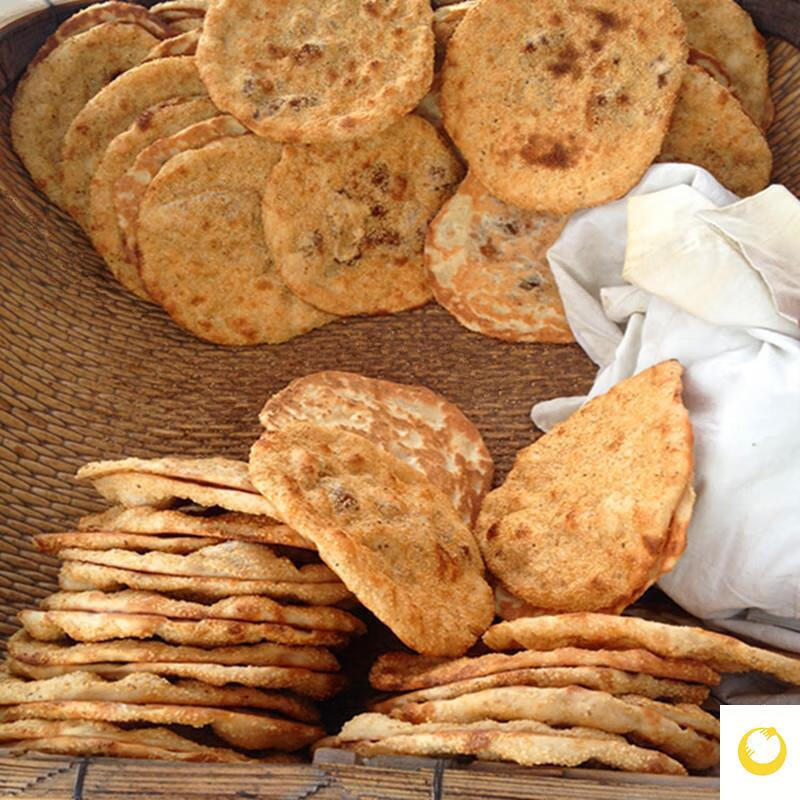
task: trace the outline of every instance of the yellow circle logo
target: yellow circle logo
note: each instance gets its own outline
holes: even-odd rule
[[[762,776],[773,774],[781,768],[785,761],[787,752],[785,742],[775,728],[757,727],[744,734],[739,743],[738,754],[740,762],[745,769],[752,774]]]

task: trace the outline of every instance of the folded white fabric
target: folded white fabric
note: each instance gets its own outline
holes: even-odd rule
[[[698,494],[685,552],[674,570],[660,579],[660,587],[692,614],[771,644],[800,651],[800,577],[800,233],[800,202],[781,186],[772,186],[755,196],[739,201],[699,167],[671,164],[654,166],[626,199],[575,214],[548,255],[575,337],[600,368],[589,397],[606,392],[615,383],[665,359],[676,358],[685,366],[685,399],[695,432],[695,484]],[[546,431],[588,399],[572,397],[538,403],[532,411],[533,422]]]

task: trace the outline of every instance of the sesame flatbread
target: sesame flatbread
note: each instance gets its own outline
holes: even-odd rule
[[[218,140],[200,149],[184,152],[169,161],[150,184],[139,208],[137,240],[140,256],[140,272],[147,290],[177,323],[199,337],[219,344],[240,345],[282,342],[330,322],[333,318],[291,293],[281,278],[265,241],[261,218],[261,198],[265,183],[280,155],[280,146],[263,138],[248,135]]]
[[[521,731],[503,731],[487,729],[475,731],[448,730],[423,734],[390,737],[376,742],[363,741],[345,744],[346,748],[366,758],[384,754],[429,756],[438,757],[471,755],[480,760],[510,762],[526,766],[549,765],[578,766],[588,761],[598,762],[606,766],[626,771],[662,774],[685,775],[686,771],[679,762],[658,751],[604,739],[556,736],[528,733]]]
[[[432,12],[428,0],[400,0],[388,6],[383,3],[348,0],[318,8],[295,0],[279,0],[266,6],[257,0],[219,0],[207,12],[197,53],[198,66],[212,98],[221,109],[233,114],[258,134],[277,140],[313,142],[366,137],[382,130],[411,111],[430,86],[433,72]]]
[[[207,663],[221,665],[233,665],[294,667],[322,672],[336,672],[340,667],[334,655],[324,648],[306,647],[294,647],[271,643],[264,643],[242,646],[218,647],[208,650],[200,647],[176,646],[157,641],[117,640],[109,642],[69,644],[65,645],[35,641],[23,631],[19,631],[8,639],[8,653],[14,659],[34,665],[74,665],[107,662],[120,662],[141,663],[158,662]]]
[[[159,39],[138,25],[107,22],[68,38],[54,48],[43,58],[35,58],[20,81],[15,93],[11,124],[12,144],[37,186],[55,203],[64,206],[61,171],[61,149],[64,138],[74,118],[92,97],[121,73],[139,64]]]
[[[293,422],[310,422],[335,429],[347,430],[364,436],[393,455],[421,472],[450,498],[454,507],[468,525],[472,525],[484,496],[491,486],[494,469],[492,459],[479,431],[458,407],[425,387],[399,384],[345,372],[325,371],[298,378],[268,400],[258,416],[266,431],[276,431]]]
[[[668,679],[658,678],[642,673],[631,673],[609,667],[590,666],[586,667],[546,667],[515,669],[474,678],[470,678],[394,696],[371,705],[372,710],[387,713],[408,703],[449,699],[485,689],[512,686],[531,686],[547,688],[577,685],[619,696],[632,693],[649,698],[700,704],[707,698],[710,690],[706,686]]]
[[[433,701],[415,705],[406,705],[391,713],[398,718],[413,722],[475,722],[484,719],[506,720],[533,719],[552,725],[579,725],[616,733],[634,736],[662,750],[694,770],[704,770],[719,763],[719,743],[652,711],[616,698],[608,694],[573,686],[564,688],[509,687],[485,690],[449,700]]]
[[[180,600],[149,592],[123,591],[111,594],[96,592],[62,592],[53,594],[41,601],[41,607],[47,610],[70,610],[112,613],[156,615],[179,619],[196,620],[215,619],[273,623],[302,629],[360,635],[367,631],[364,623],[357,617],[342,609],[325,606],[298,606],[286,605],[263,596],[237,596],[225,598],[208,605]]]
[[[155,704],[146,705],[90,701],[65,701],[61,702],[36,702],[0,710],[0,725],[18,720],[86,720],[116,723],[132,723],[173,724],[195,728],[208,728],[230,745],[252,750],[269,748],[288,751],[297,750],[319,739],[324,733],[323,729],[294,721],[285,720],[264,714],[185,705]]]
[[[565,316],[558,289],[546,259],[547,251],[560,234],[568,219],[523,211],[493,198],[473,175],[469,174],[430,225],[425,244],[425,264],[432,278],[434,297],[466,328],[493,337],[513,341],[566,343],[574,340]]]
[[[321,559],[335,571],[350,590],[409,647],[433,655],[459,655],[466,651],[494,617],[493,593],[483,577],[483,565],[474,538],[442,493],[422,474],[357,434],[298,423],[273,433],[265,433],[251,449],[251,477],[255,485],[270,498],[289,525],[316,543]]]
[[[719,683],[719,675],[705,664],[687,659],[662,658],[642,649],[613,650],[589,649],[563,647],[552,650],[530,650],[508,655],[497,653],[451,660],[424,658],[403,652],[390,652],[379,657],[373,665],[369,677],[372,687],[385,691],[404,691],[445,685],[464,680],[524,669],[547,667],[607,667],[661,678],[715,685]]]
[[[744,196],[756,193],[768,184],[772,168],[772,154],[763,133],[744,111],[734,96],[699,67],[689,65],[686,71],[670,125],[658,161],[692,163],[707,169],[721,183],[735,193]]]
[[[481,183],[496,197],[521,208],[560,215],[619,198],[636,183],[658,153],[674,105],[688,53],[684,23],[670,0],[642,4],[633,0],[605,0],[575,7],[565,0],[543,4],[517,0],[494,0],[476,5],[463,18],[449,42],[443,72],[441,102],[446,129]]]
[[[308,700],[285,692],[269,692],[242,686],[213,686],[193,680],[179,680],[173,683],[161,676],[144,672],[131,674],[118,680],[110,681],[90,672],[76,671],[44,680],[25,681],[12,675],[0,675],[0,702],[1,706],[58,701],[86,701],[207,706],[220,707],[243,707],[277,712],[291,718],[310,723],[319,722],[319,713],[315,705]]]
[[[84,228],[88,228],[91,180],[111,140],[129,127],[144,110],[171,98],[200,96],[206,93],[191,57],[174,57],[145,63],[127,71],[107,85],[92,98],[75,117],[65,135],[62,149],[63,193],[67,210]]]
[[[484,636],[485,643],[494,650],[510,650],[528,647],[546,649],[573,646],[618,649],[643,647],[666,658],[692,659],[707,664],[714,669],[724,672],[758,671],[770,674],[786,682],[800,685],[800,659],[761,648],[750,646],[730,636],[690,626],[671,625],[633,617],[623,617],[586,613],[571,614],[522,619],[498,624],[489,629]]]
[[[195,577],[140,573],[136,571],[76,561],[63,563],[59,573],[59,586],[63,591],[78,592],[95,589],[111,593],[125,588],[138,590],[167,593],[176,597],[189,600],[217,600],[235,595],[263,595],[284,600],[317,605],[332,605],[352,598],[352,594],[342,581],[323,583],[287,582],[261,580],[244,580],[223,578]]]
[[[231,512],[207,516],[172,510],[162,510],[146,507],[127,508],[118,506],[99,513],[87,515],[78,520],[78,530],[101,531],[121,531],[139,534],[178,534],[182,536],[192,536],[260,542],[313,550],[314,545],[286,526],[269,517]]]
[[[762,130],[767,130],[774,117],[774,107],[771,99],[768,78],[768,54],[764,39],[757,31],[748,13],[733,0],[674,0],[686,24],[688,42],[691,47],[706,52],[720,62],[731,81],[730,89],[739,99],[747,113]]]
[[[155,60],[162,58],[180,56],[191,56],[195,54],[199,38],[199,28],[193,28],[187,31],[159,42],[148,53],[143,62]]]
[[[693,729],[714,739],[720,740],[720,723],[718,718],[701,709],[696,704],[684,703],[675,704],[659,702],[650,698],[633,695],[624,695],[620,698],[624,701],[653,711],[673,720],[683,727]]]
[[[665,567],[663,557],[668,553],[667,567],[671,567],[685,547],[685,511],[682,507],[681,524],[672,525],[676,510],[685,497],[691,479],[693,462],[691,422],[682,400],[681,365],[669,360],[616,384],[608,393],[595,398],[566,420],[518,454],[505,483],[485,498],[475,531],[489,570],[515,595],[543,612],[587,610],[621,611],[654,583]]]
[[[288,145],[268,181],[264,191],[263,212],[265,235],[279,272],[292,292],[317,307],[334,314],[371,314],[395,312],[420,306],[432,297],[423,262],[423,246],[427,225],[454,190],[463,174],[461,165],[428,122],[411,114],[370,139],[305,146]]]
[[[170,644],[195,646],[206,648],[256,643],[264,641],[300,646],[311,645],[331,647],[341,647],[348,643],[349,637],[345,634],[333,631],[317,631],[270,623],[254,623],[237,620],[208,619],[198,620],[177,620],[155,615],[78,611],[44,611],[28,609],[19,612],[18,617],[27,633],[38,641],[60,642],[68,638],[77,642],[99,642],[117,639],[147,639],[156,637]]]
[[[327,699],[336,695],[345,687],[346,679],[338,673],[324,673],[296,667],[252,666],[237,666],[206,663],[174,662],[110,663],[59,665],[34,665],[10,657],[6,663],[10,673],[31,679],[44,680],[76,672],[88,672],[110,679],[119,679],[131,674],[150,673],[157,675],[191,679],[215,686],[223,686],[229,683],[236,683],[248,687],[271,689],[290,689],[302,695],[316,699]]]
[[[87,550],[104,550],[119,549],[142,552],[152,551],[179,554],[187,554],[217,543],[217,539],[194,536],[142,535],[111,531],[76,531],[45,534],[37,534],[34,538],[34,543],[38,550],[54,555],[66,548],[79,548]]]
[[[116,182],[134,162],[138,153],[157,140],[173,134],[189,125],[217,114],[217,110],[207,96],[192,99],[170,100],[142,112],[127,130],[116,136],[109,144],[91,180],[89,208],[89,234],[95,247],[104,259],[112,273],[126,288],[144,299],[149,299],[142,283],[136,263],[127,256],[124,250],[114,207],[113,188]],[[173,40],[166,40],[158,45],[163,46]]]
[[[329,583],[338,580],[334,572],[322,564],[308,564],[297,567],[287,558],[278,556],[270,546],[251,542],[228,541],[214,544],[184,555],[160,552],[139,553],[123,549],[100,550],[89,550],[78,548],[67,548],[59,551],[58,556],[62,561],[78,561],[156,574],[228,578],[251,580],[267,580],[281,582]]]

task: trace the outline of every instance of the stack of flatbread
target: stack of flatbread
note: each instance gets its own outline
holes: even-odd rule
[[[520,619],[495,625],[482,638],[495,653],[454,660],[426,658],[406,653],[388,653],[378,659],[369,675],[373,688],[394,694],[374,702],[369,713],[361,714],[344,725],[339,735],[321,740],[316,746],[345,748],[365,756],[389,753],[434,756],[470,755],[484,760],[571,766],[592,763],[624,770],[672,774],[701,772],[719,763],[719,720],[699,707],[723,672],[762,671],[788,683],[800,684],[800,660],[746,645],[732,637],[692,627],[666,624],[636,618],[590,613],[577,613]]]
[[[269,507],[248,481],[246,463],[220,459],[168,459],[128,459],[88,464],[77,477],[93,482],[103,496],[118,504],[105,512],[82,518],[76,531],[37,535],[35,545],[61,559],[60,591],[19,614],[23,629],[9,640],[5,675],[0,682],[0,740],[20,748],[55,752],[226,761],[249,757],[270,758],[306,747],[322,735],[315,701],[332,697],[345,686],[334,652],[366,629],[360,619],[338,606],[353,598],[346,586],[321,562],[311,542],[267,515]],[[169,728],[176,725],[199,734],[191,740]]]

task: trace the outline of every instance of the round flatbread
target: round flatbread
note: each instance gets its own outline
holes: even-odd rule
[[[492,459],[479,431],[457,407],[425,387],[394,383],[345,372],[325,371],[298,378],[268,400],[258,416],[266,431],[276,431],[295,422],[310,422],[334,429],[351,431],[365,437],[388,452],[421,472],[451,499],[453,506],[468,525],[472,526],[483,498],[491,485],[494,470]]]
[[[658,161],[671,161],[691,163],[707,169],[721,183],[736,194],[743,196],[754,194],[767,186],[772,169],[772,154],[764,135],[731,93],[699,67],[690,65],[686,70],[676,106]]]
[[[565,316],[558,289],[547,262],[547,251],[560,235],[567,219],[520,210],[491,196],[471,172],[453,196],[447,201],[429,228],[425,245],[425,263],[432,277],[434,297],[466,328],[490,336],[511,341],[567,343],[574,340]]]
[[[88,229],[91,180],[110,142],[120,133],[128,129],[141,113],[151,107],[171,98],[188,98],[207,94],[191,57],[174,57],[144,63],[122,74],[94,96],[75,117],[65,135],[62,150],[63,188],[66,209],[84,228]]]
[[[459,655],[466,651],[494,616],[493,593],[483,577],[483,564],[471,533],[452,508],[448,500],[422,474],[357,434],[297,423],[277,432],[264,434],[251,449],[251,476],[255,486],[269,497],[288,524],[316,543],[321,558],[336,572],[348,588],[410,648],[433,655]]]
[[[668,360],[617,384],[606,394],[595,398],[557,427],[520,452],[503,486],[486,496],[475,531],[489,570],[515,595],[540,610],[551,613],[555,611],[601,610],[618,613],[642,594],[666,568],[670,568],[684,548],[693,495],[689,491],[693,463],[691,422],[682,400],[682,366]]]
[[[683,21],[670,0],[641,3],[634,0],[605,0],[577,6],[567,0],[536,4],[523,0],[485,0],[467,12],[450,41],[444,66],[441,99],[445,127],[479,179],[493,195],[518,207],[557,215],[617,199],[636,183],[658,153],[673,107],[688,54]]]
[[[395,312],[421,305],[430,299],[431,291],[423,263],[423,245],[428,223],[457,186],[464,170],[429,123],[411,114],[372,138],[352,142],[286,147],[265,188],[263,208],[265,236],[281,275],[293,292],[322,310],[339,314],[369,314]]]
[[[13,146],[36,184],[53,201],[63,207],[61,164],[61,149],[64,138],[73,120],[92,97],[121,73],[140,63],[159,40],[139,25],[108,22],[93,27],[82,33],[69,37],[42,58],[36,57],[19,83],[15,94],[10,126]]]
[[[114,276],[127,289],[144,299],[150,299],[140,278],[137,264],[127,256],[124,250],[114,206],[113,191],[115,183],[133,164],[138,154],[155,141],[173,134],[197,122],[217,115],[217,110],[208,97],[199,97],[194,99],[168,101],[143,112],[126,131],[118,135],[110,142],[90,184],[89,233],[93,244],[105,261]]]
[[[690,47],[703,51],[719,61],[731,82],[731,86],[727,86],[740,101],[746,112],[762,130],[767,130],[774,117],[774,107],[771,99],[768,78],[769,61],[765,41],[755,27],[749,14],[734,0],[673,0],[686,24],[686,33]]]
[[[282,342],[331,321],[334,317],[318,310],[290,292],[279,275],[266,244],[261,221],[261,197],[264,183],[280,155],[280,145],[258,137],[248,135],[218,140],[198,150],[187,151],[170,160],[151,183],[139,208],[137,239],[140,255],[140,274],[149,293],[178,324],[201,338],[221,344],[238,345]]]
[[[259,134],[276,140],[314,142],[370,136],[385,128],[412,110],[430,87],[433,71],[432,11],[427,0],[396,0],[390,4],[375,1],[349,0],[313,6],[299,0],[277,0],[266,5],[258,0],[218,0],[207,12],[197,54],[199,68],[214,102]]]
[[[180,56],[190,56],[195,55],[198,42],[199,42],[199,29],[193,29],[161,41],[152,48],[144,60],[145,61],[156,60],[160,58]]]

